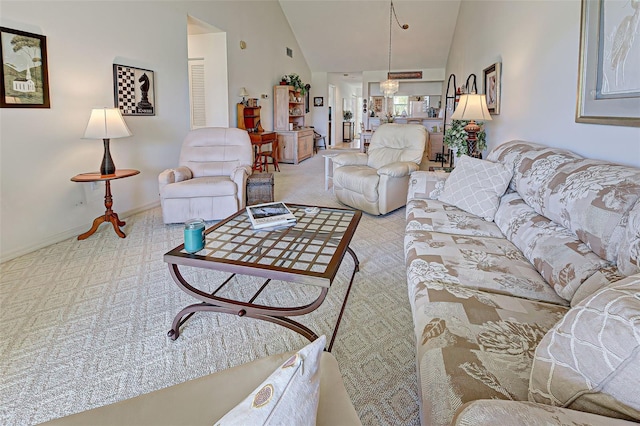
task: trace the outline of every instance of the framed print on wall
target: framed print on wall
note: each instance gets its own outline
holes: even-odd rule
[[[323,97],[314,97],[314,107],[323,107]]]
[[[637,22],[639,10],[636,2],[625,2],[609,0],[582,0],[582,6],[578,79],[578,90],[575,122],[584,123],[640,127],[640,58],[640,43],[634,39],[638,30]]]
[[[0,27],[0,57],[2,61],[2,66],[0,71],[2,83],[0,90],[0,108],[50,108],[47,59],[46,40],[45,36],[2,27]]]
[[[154,71],[123,65],[113,64],[114,92],[114,99],[115,107],[119,109],[123,115],[136,116],[144,115],[149,116],[155,115]]]
[[[488,67],[483,70],[484,92],[486,96],[487,107],[491,115],[498,115],[500,112],[500,93],[501,63],[497,62]]]

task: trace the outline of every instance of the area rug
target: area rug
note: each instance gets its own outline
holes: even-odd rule
[[[105,224],[88,240],[69,239],[0,265],[0,319],[4,327],[0,344],[0,425],[30,425],[129,398],[273,354],[297,349],[307,344],[305,339],[292,331],[267,322],[216,313],[197,313],[182,327],[180,337],[174,342],[166,336],[174,317],[181,308],[196,301],[177,288],[170,276],[162,255],[182,242],[182,225],[163,225],[160,207],[126,218],[126,239],[120,239]],[[418,401],[411,313],[407,295],[403,254],[404,208],[379,218],[364,214],[351,245],[361,263],[332,352],[337,358],[348,392],[364,425],[418,425]],[[331,190],[324,191],[324,155],[339,151],[323,150],[298,165],[281,164],[281,172],[275,172],[275,198],[286,202],[340,207]],[[350,256],[346,256],[324,304],[314,312],[298,318],[318,334],[330,334],[353,266]],[[316,287],[276,283],[275,301],[285,303],[315,296]],[[187,278],[215,284],[224,277],[221,273],[186,270]],[[248,288],[256,284],[252,278],[240,277]]]

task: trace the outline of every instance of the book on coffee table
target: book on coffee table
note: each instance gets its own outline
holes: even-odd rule
[[[246,211],[254,229],[270,228],[284,226],[290,226],[296,224],[296,218],[284,203],[280,202],[272,202],[270,203],[266,203],[248,206],[247,206]]]

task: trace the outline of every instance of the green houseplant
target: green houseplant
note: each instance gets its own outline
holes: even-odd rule
[[[469,149],[467,140],[468,134],[464,128],[469,122],[468,120],[452,120],[450,127],[446,129],[444,136],[444,143],[451,149],[456,151],[456,156],[460,157],[464,154],[469,155],[468,149]],[[486,133],[483,126],[484,122],[476,122],[482,129],[476,133],[477,152],[481,152],[486,149]]]
[[[301,95],[305,95],[306,93],[306,86],[301,80],[299,75],[295,73],[291,74],[285,75],[282,77],[282,81],[286,81],[288,85],[293,86],[296,91],[301,93]]]
[[[352,117],[353,119],[353,114],[350,110],[346,110],[344,111],[343,112],[343,117],[344,121],[351,121]]]

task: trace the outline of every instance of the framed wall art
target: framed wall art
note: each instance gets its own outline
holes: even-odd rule
[[[578,80],[578,90],[575,122],[583,123],[640,127],[640,43],[636,39],[638,28],[637,22],[640,11],[636,2],[624,2],[608,0],[582,0],[582,5]]]
[[[323,102],[323,97],[314,97],[314,107],[323,107],[324,103]]]
[[[114,91],[114,99],[115,107],[120,109],[122,115],[137,116],[135,115],[150,116],[155,115],[154,71],[124,65],[114,64],[113,67]]]
[[[46,36],[0,27],[0,55],[2,62],[0,73],[2,84],[0,88],[0,108],[50,108],[47,59]]]
[[[491,115],[498,115],[500,111],[501,67],[501,63],[497,62],[486,68],[483,71],[484,92],[486,97],[487,106]]]

